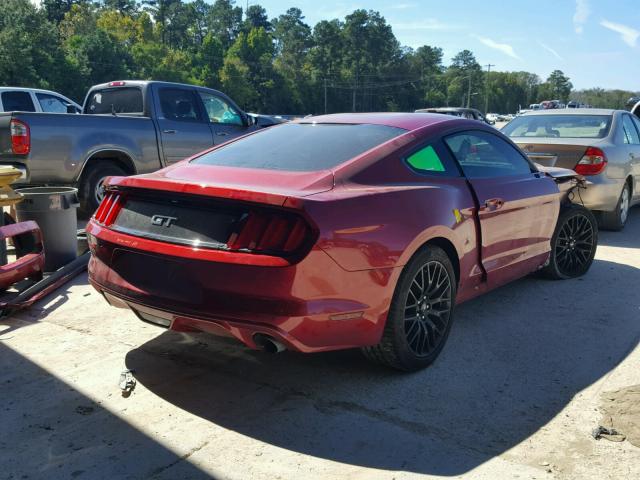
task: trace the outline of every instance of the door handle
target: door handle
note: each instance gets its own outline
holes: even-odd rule
[[[215,134],[218,136],[226,136],[230,135],[226,132],[219,132]]]
[[[484,209],[488,211],[494,211],[500,209],[504,204],[504,200],[499,198],[492,198],[494,199],[489,199],[485,201],[485,204]]]
[[[162,131],[164,132],[162,133],[169,134],[173,134],[177,133],[177,131],[172,129],[167,129]]]

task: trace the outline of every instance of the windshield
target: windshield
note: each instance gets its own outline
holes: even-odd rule
[[[388,126],[364,124],[298,124],[293,123],[269,128],[196,158],[192,163],[201,164],[273,170],[302,171],[314,171],[330,169],[370,149],[406,132],[402,129]]]
[[[143,102],[141,89],[136,87],[127,87],[125,88],[118,88],[106,89],[93,92],[87,104],[87,113],[92,114],[110,114],[114,113],[127,114],[143,114]]]
[[[510,137],[564,138],[603,138],[607,136],[610,128],[612,115],[525,115],[514,119],[501,130]]]

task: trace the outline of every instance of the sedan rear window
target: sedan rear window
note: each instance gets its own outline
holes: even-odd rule
[[[610,128],[612,115],[570,115],[554,114],[552,115],[525,115],[514,119],[501,130],[510,137],[562,138],[603,138],[607,136]]]
[[[143,102],[141,89],[136,87],[127,87],[123,88],[106,89],[93,92],[87,104],[89,110],[85,113],[94,114],[110,114],[114,113],[127,114],[143,114]]]
[[[292,123],[269,128],[240,140],[229,144],[197,158],[192,162],[201,164],[272,170],[301,171],[313,171],[330,169],[370,149],[406,132],[406,130],[390,126],[363,124],[298,124]]]

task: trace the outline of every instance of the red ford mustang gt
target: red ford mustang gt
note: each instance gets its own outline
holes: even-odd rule
[[[591,265],[597,245],[597,225],[589,211],[569,201],[574,188],[579,187],[580,179],[572,170],[538,169],[505,135],[482,123],[434,114],[408,114],[347,114],[322,116],[273,127],[224,144],[152,174],[113,178],[107,183],[105,199],[87,226],[91,251],[90,280],[111,305],[132,309],[140,319],[180,331],[201,331],[231,335],[252,348],[311,352],[360,347],[368,358],[406,371],[429,365],[441,351],[450,330],[454,305],[540,269],[556,279],[583,275]]]

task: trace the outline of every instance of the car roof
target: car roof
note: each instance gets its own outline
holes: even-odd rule
[[[436,113],[345,113],[343,114],[333,114],[310,117],[298,120],[297,123],[302,123],[367,124],[382,125],[399,128],[407,130],[414,130],[431,125],[446,122],[452,122],[461,121],[461,119]]]
[[[0,91],[14,91],[35,92],[53,94],[64,97],[64,95],[54,91],[42,89],[34,88],[20,87],[0,86]]]
[[[533,110],[523,114],[523,116],[542,115],[560,115],[564,114],[575,115],[612,115],[616,112],[622,111],[621,110],[609,109],[583,108],[578,108],[576,109],[561,109]]]

